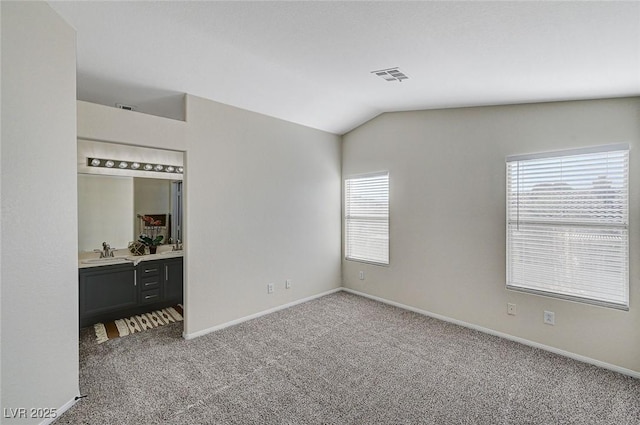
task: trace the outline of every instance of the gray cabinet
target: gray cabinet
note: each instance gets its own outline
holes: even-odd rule
[[[164,260],[157,260],[155,261],[148,261],[142,262],[137,266],[138,280],[140,284],[140,298],[139,300],[141,305],[152,304],[163,300],[161,289],[163,284],[163,278],[162,274],[164,267]]]
[[[135,267],[131,264],[109,265],[79,269],[79,286],[80,326],[84,327],[98,322],[119,319],[167,307],[182,302],[183,294],[183,259],[179,257],[159,260],[143,261]]]
[[[174,259],[169,259],[164,261],[164,273],[165,273],[163,285],[163,296],[165,300],[177,302],[182,302],[183,296],[183,258],[176,258]]]
[[[111,313],[136,307],[138,303],[138,291],[136,285],[135,268],[130,264],[116,265],[95,267],[87,269],[81,269],[79,275],[79,306],[81,323],[83,327],[83,319],[95,317],[99,321],[104,317],[110,317]]]

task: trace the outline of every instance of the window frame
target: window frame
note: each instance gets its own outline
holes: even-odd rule
[[[343,256],[344,260],[380,266],[388,267],[391,263],[390,240],[390,175],[389,171],[378,171],[376,172],[349,175],[344,177],[343,182],[343,231],[344,235],[343,240]],[[349,181],[354,180],[375,178],[381,176],[387,176],[387,190],[386,194],[387,198],[386,231],[386,251],[387,255],[386,262],[363,258],[348,257],[349,247],[349,227],[347,221],[354,218],[349,215],[347,198],[348,194],[347,186]]]
[[[544,296],[628,311],[630,302],[630,281],[629,277],[630,259],[629,251],[630,245],[629,223],[630,219],[629,211],[630,197],[630,145],[625,143],[614,144],[584,148],[545,152],[533,154],[507,156],[505,164],[506,174],[505,186],[506,190],[505,199],[506,221],[506,289],[521,292]],[[625,261],[618,272],[623,276],[620,280],[624,285],[624,293],[620,293],[624,299],[623,303],[615,302],[601,298],[596,298],[592,293],[590,297],[582,297],[578,295],[549,291],[531,287],[515,286],[510,284],[512,261],[510,238],[513,225],[510,215],[510,182],[509,169],[510,163],[532,160],[539,160],[590,154],[607,153],[625,150],[626,167],[623,181],[626,181],[623,192],[625,203],[622,215],[623,219],[621,224],[602,225],[601,228],[611,229],[623,229],[623,245],[627,248],[618,251],[624,255]],[[596,221],[586,222],[568,220],[569,226],[573,225],[580,229],[595,229],[598,225]],[[550,221],[539,226],[549,228],[559,227],[563,225]],[[516,192],[517,199],[516,204],[519,209],[523,205],[519,198],[523,192],[518,188]],[[517,215],[517,223],[520,224],[520,213],[518,209]],[[563,268],[564,272],[572,272],[571,268]],[[518,185],[522,183],[518,180]]]

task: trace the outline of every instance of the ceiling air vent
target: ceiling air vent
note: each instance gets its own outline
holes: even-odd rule
[[[118,108],[131,111],[135,111],[136,109],[136,107],[135,106],[118,103],[116,105],[117,109]]]
[[[370,72],[388,81],[396,81],[401,82],[406,79],[408,79],[408,77],[396,67],[394,68],[384,69]]]

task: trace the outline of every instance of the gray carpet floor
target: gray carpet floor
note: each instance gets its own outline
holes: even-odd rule
[[[182,323],[175,324],[96,345],[91,329],[81,330],[80,359],[80,383],[82,394],[88,395],[57,420],[56,424],[480,424],[640,424],[640,380],[635,379],[543,351],[342,292],[334,294],[188,341],[181,338]]]

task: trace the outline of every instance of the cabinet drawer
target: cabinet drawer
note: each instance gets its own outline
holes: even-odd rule
[[[140,283],[141,288],[140,289],[141,291],[145,291],[153,289],[159,289],[160,287],[161,281],[160,276],[144,276],[140,279]]]
[[[140,278],[143,279],[148,276],[159,276],[162,268],[162,264],[151,264],[145,265],[143,262],[139,267]]]
[[[151,290],[142,292],[140,301],[142,304],[153,303],[160,301],[160,290],[158,289],[154,289],[156,290]]]

